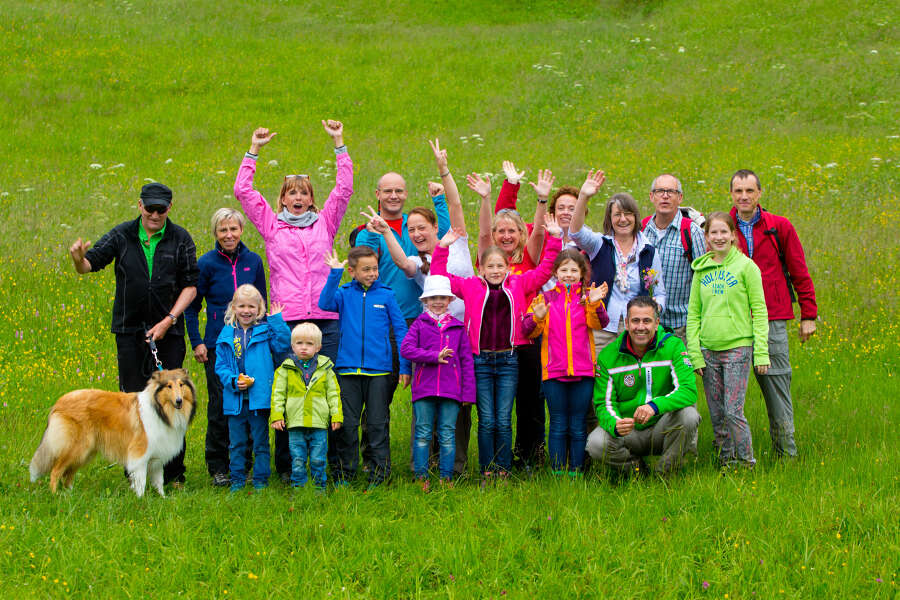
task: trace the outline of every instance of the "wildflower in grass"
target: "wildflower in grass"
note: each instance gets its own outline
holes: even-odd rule
[[[255,580],[259,579],[258,578],[258,576],[251,572],[249,572],[248,575],[248,579]]]
[[[708,589],[710,585],[708,581],[703,581],[702,583],[702,587],[704,590]]]

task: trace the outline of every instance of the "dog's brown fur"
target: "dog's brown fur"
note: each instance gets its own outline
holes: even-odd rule
[[[149,463],[151,482],[162,494],[161,465],[172,458],[180,451],[180,443],[172,450],[178,437],[183,440],[184,433],[195,412],[195,387],[184,369],[154,372],[142,393],[111,392],[93,389],[76,390],[61,397],[51,410],[42,440],[33,457],[30,466],[32,482],[49,472],[51,490],[56,493],[59,482],[70,488],[76,471],[85,464],[99,451],[108,459],[123,465],[129,470],[135,492],[142,496]],[[141,408],[142,397],[145,404],[142,419]],[[159,477],[153,476],[158,466]],[[180,398],[181,407],[175,407]]]

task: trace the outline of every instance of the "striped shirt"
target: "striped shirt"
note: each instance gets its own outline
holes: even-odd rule
[[[659,254],[662,267],[662,279],[667,295],[666,303],[660,316],[662,326],[673,328],[685,327],[693,272],[690,265],[692,259],[703,255],[706,251],[705,242],[702,229],[695,223],[691,223],[690,230],[692,245],[692,255],[690,260],[685,257],[680,230],[683,217],[679,209],[670,224],[661,231],[657,228],[653,216],[648,222],[644,232],[648,242],[655,246]]]

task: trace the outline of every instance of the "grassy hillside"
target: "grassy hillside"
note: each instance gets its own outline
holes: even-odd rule
[[[897,596],[898,558],[898,335],[896,223],[900,220],[900,84],[900,11],[894,2],[656,1],[490,3],[211,1],[0,2],[0,132],[0,209],[7,218],[0,241],[0,366],[0,597],[383,597],[790,597],[891,598]],[[679,479],[613,486],[602,477],[564,484],[543,475],[482,492],[472,482],[424,497],[408,478],[408,395],[393,402],[395,483],[370,495],[354,490],[319,498],[274,486],[253,496],[231,496],[209,486],[203,463],[204,414],[188,434],[188,489],[167,499],[133,497],[117,469],[100,460],[81,472],[73,490],[52,498],[45,484],[29,484],[26,466],[43,430],[47,409],[63,391],[80,387],[116,388],[115,352],[108,322],[114,283],[111,269],[84,278],[74,274],[66,249],[79,236],[95,240],[115,224],[135,217],[138,190],[147,178],[165,182],[176,191],[172,219],[192,231],[200,251],[212,246],[207,220],[218,206],[237,206],[230,188],[254,127],[266,126],[280,132],[261,157],[256,186],[273,201],[284,173],[310,173],[322,198],[334,181],[329,141],[318,121],[340,118],[355,167],[355,192],[339,238],[359,222],[379,176],[388,169],[404,173],[412,191],[409,205],[426,204],[425,182],[438,176],[425,138],[440,136],[459,184],[467,171],[500,173],[501,160],[512,159],[533,178],[538,168],[552,168],[559,184],[580,184],[589,167],[604,168],[609,180],[597,200],[628,189],[648,211],[647,190],[654,175],[665,170],[682,178],[687,203],[707,212],[729,206],[728,179],[737,168],[753,168],[762,179],[764,207],[791,217],[804,243],[820,306],[819,335],[802,347],[791,330],[799,462],[781,464],[771,457],[764,404],[753,381],[746,405],[759,464],[754,473],[718,475],[711,457],[711,430],[702,398],[701,455]],[[242,239],[261,254],[264,245],[251,226]],[[470,227],[475,224],[476,196],[465,190]],[[525,190],[520,207],[530,212],[535,197]],[[203,369],[188,359],[200,389]]]

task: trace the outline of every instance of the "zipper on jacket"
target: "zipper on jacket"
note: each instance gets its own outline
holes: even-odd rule
[[[365,326],[366,310],[366,302],[367,290],[363,288],[362,301],[362,314],[361,337],[361,352],[360,369],[365,368],[365,334],[366,330]]]
[[[570,291],[569,286],[566,286],[566,292],[564,298],[565,311],[566,345],[566,360],[567,364],[566,371],[568,376],[574,376],[574,364],[572,330],[571,318]]]

